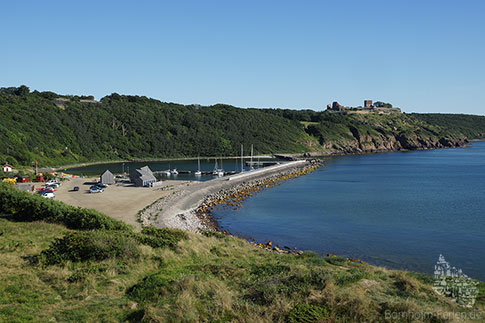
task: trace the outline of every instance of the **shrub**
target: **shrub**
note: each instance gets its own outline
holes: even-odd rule
[[[118,230],[131,231],[131,227],[120,221],[111,218],[95,210],[70,206],[58,201],[48,199],[17,190],[13,186],[0,183],[0,213],[10,216],[15,220],[22,221],[44,221],[54,223],[62,224],[71,229],[88,230],[102,229],[107,230]]]
[[[287,317],[287,321],[291,323],[302,322],[307,323],[316,322],[320,322],[323,318],[328,316],[328,310],[320,305],[313,305],[302,303],[303,304],[298,304],[289,312]]]
[[[368,278],[370,275],[366,272],[357,270],[353,268],[346,272],[340,273],[335,276],[337,286],[342,286],[342,287],[350,285],[355,283],[359,281],[364,278]]]
[[[290,271],[289,267],[278,265],[263,265],[254,267],[251,271],[250,279],[247,284],[247,291],[246,298],[250,299],[253,303],[261,305],[270,305],[277,299],[284,297],[289,297],[294,294],[301,295],[306,295],[313,289],[322,290],[329,279],[328,274],[324,271],[315,270],[305,271]]]
[[[42,262],[47,265],[58,264],[68,261],[78,262],[91,260],[92,261],[114,258],[130,260],[139,258],[140,254],[136,241],[127,235],[112,231],[82,231],[80,232],[72,232],[68,234],[63,238],[59,238],[53,241],[49,248],[41,252],[40,257]]]
[[[220,232],[214,231],[205,230],[200,232],[207,237],[215,237],[219,239],[222,239],[226,237],[226,235]]]
[[[170,294],[175,292],[178,285],[177,277],[181,274],[179,272],[175,272],[168,270],[162,270],[161,272],[155,273],[147,276],[141,281],[130,288],[127,292],[130,298],[135,300],[139,302],[154,301],[160,297]]]
[[[154,248],[169,247],[174,248],[180,240],[187,238],[187,234],[184,231],[176,229],[161,228],[149,227],[144,227],[140,234],[135,235],[136,238],[140,243],[148,245]]]

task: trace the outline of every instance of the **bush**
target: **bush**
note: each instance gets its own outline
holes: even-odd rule
[[[357,270],[353,268],[346,272],[340,273],[335,276],[336,283],[337,285],[342,287],[350,285],[355,283],[361,280],[361,279],[368,278],[370,275],[366,272]]]
[[[226,235],[220,232],[214,231],[204,230],[206,231],[201,231],[202,234],[207,237],[215,237],[219,239],[222,239],[226,237]]]
[[[147,276],[141,281],[135,285],[130,288],[127,292],[130,298],[135,300],[139,302],[154,301],[160,297],[176,292],[176,289],[178,285],[178,281],[177,279],[181,273],[168,270],[162,270],[161,272],[155,273]]]
[[[79,262],[84,261],[96,261],[114,258],[130,260],[139,258],[140,254],[137,243],[134,239],[124,234],[112,231],[82,231],[80,232],[72,232],[62,238],[59,238],[53,241],[49,248],[41,252],[40,259],[44,264],[48,265],[65,263],[67,261]]]
[[[327,309],[319,305],[312,305],[304,303],[302,304],[298,304],[288,313],[287,321],[291,323],[302,322],[308,323],[315,322],[320,322],[324,316],[328,316],[328,312]]]
[[[26,192],[19,191],[15,187],[0,182],[0,213],[10,216],[15,220],[22,221],[44,221],[54,223],[62,224],[71,229],[88,230],[100,229],[109,230],[118,230],[131,231],[131,227],[120,221],[111,218],[95,210],[70,206],[58,201],[47,199],[37,195],[33,195]]]
[[[187,234],[184,231],[176,229],[161,228],[149,227],[144,227],[141,233],[135,236],[140,243],[148,245],[154,248],[169,247],[174,248],[180,240],[187,238]]]
[[[322,290],[329,279],[327,272],[318,270],[302,271],[291,271],[289,267],[278,265],[271,265],[265,266],[261,266],[253,267],[250,278],[247,284],[247,291],[246,298],[250,299],[253,303],[266,306],[272,304],[274,301],[283,297],[290,297],[295,294],[300,295],[308,295],[311,289]]]

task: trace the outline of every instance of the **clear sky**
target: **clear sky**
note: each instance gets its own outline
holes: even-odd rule
[[[98,98],[112,93],[144,95],[162,100],[187,104],[196,103],[205,105],[224,103],[242,107],[273,107],[322,110],[335,99],[344,105],[361,105],[364,99],[382,100],[403,108],[407,112],[445,112],[485,114],[485,0],[360,1],[141,1],[2,1],[0,8],[0,87],[26,85],[33,89],[54,91],[59,93],[93,95]]]

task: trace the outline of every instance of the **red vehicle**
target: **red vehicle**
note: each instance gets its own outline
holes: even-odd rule
[[[17,177],[17,182],[19,183],[23,183],[30,182],[30,177],[28,176],[19,176],[21,177]]]

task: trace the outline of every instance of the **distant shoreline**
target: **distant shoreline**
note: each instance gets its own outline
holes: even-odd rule
[[[43,167],[46,168],[51,168],[55,171],[60,171],[72,168],[78,168],[96,165],[111,164],[127,163],[142,162],[159,162],[168,161],[191,160],[196,160],[199,158],[202,160],[205,159],[240,159],[242,156],[218,156],[206,157],[200,156],[200,157],[192,157],[170,158],[162,158],[146,159],[140,158],[142,159],[117,160],[99,161],[87,162],[65,165],[53,167]],[[274,158],[274,155],[256,155],[252,158]],[[252,156],[244,156],[243,159],[250,159]]]
[[[350,152],[333,150],[327,151],[310,152],[290,153],[281,153],[257,155],[253,156],[253,158],[272,158],[276,155],[286,156],[294,158],[312,158],[338,156],[361,155],[398,152],[415,151],[440,149],[461,148],[467,147],[467,143],[461,145],[457,145],[452,147],[446,147],[426,148],[426,147],[414,149],[401,149],[397,150],[395,149],[372,151],[348,151]],[[51,168],[55,171],[61,171],[72,168],[78,168],[96,165],[139,162],[153,162],[176,161],[204,159],[240,159],[242,156],[201,156],[199,157],[162,158],[157,158],[116,160],[100,161],[87,162],[51,167],[43,167],[46,168]],[[473,142],[485,141],[485,139],[470,139],[468,143]],[[243,159],[250,159],[252,156],[244,156]]]

